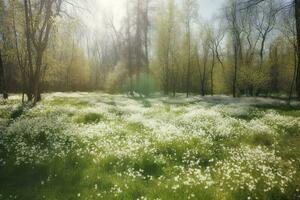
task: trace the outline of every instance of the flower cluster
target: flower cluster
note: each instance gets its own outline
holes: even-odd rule
[[[193,97],[189,99],[181,97],[169,99],[164,97],[140,100],[120,95],[111,95],[99,93],[55,93],[46,95],[45,100],[34,108],[22,110],[14,119],[10,115],[18,107],[17,100],[21,97],[16,96],[6,104],[0,106],[0,167],[21,167],[27,164],[32,166],[45,165],[57,160],[65,160],[63,167],[52,167],[47,177],[38,181],[40,187],[50,185],[56,187],[55,179],[72,180],[77,175],[85,178],[77,182],[85,182],[71,198],[89,199],[165,199],[175,194],[181,199],[232,199],[235,194],[246,194],[242,198],[266,198],[262,194],[271,195],[275,190],[280,195],[299,198],[299,173],[300,159],[296,157],[300,151],[297,141],[300,129],[300,120],[298,116],[284,115],[274,109],[258,109],[256,105],[273,104],[278,102],[249,98],[234,100],[224,96],[203,98]],[[287,138],[296,143],[293,147],[282,145]],[[71,173],[72,178],[65,178],[63,173],[67,174]],[[5,198],[13,194],[2,194]]]

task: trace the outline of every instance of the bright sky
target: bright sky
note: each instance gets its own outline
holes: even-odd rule
[[[118,23],[121,16],[126,12],[125,7],[126,9],[126,0],[91,0],[90,3],[91,16],[88,17],[88,19],[83,19],[91,26],[98,27],[102,25],[103,20],[103,16],[114,16],[114,20]],[[209,20],[214,18],[219,11],[225,0],[199,0],[199,13],[202,18],[202,19]],[[162,0],[152,0],[155,1],[164,1]]]
[[[199,12],[202,17],[203,18],[209,20],[213,18],[219,13],[220,9],[224,3],[226,1],[224,0],[199,0],[200,11]]]

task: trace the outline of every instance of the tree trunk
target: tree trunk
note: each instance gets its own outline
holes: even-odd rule
[[[70,81],[71,77],[70,79],[72,65],[73,65],[74,56],[75,42],[73,37],[72,44],[71,57],[70,62],[67,68],[66,77],[66,91],[71,91],[72,87],[71,89],[71,79]],[[98,85],[98,73],[96,73],[96,85]]]
[[[34,96],[34,92],[33,90],[34,86],[33,73],[32,54],[31,41],[31,31],[30,27],[29,10],[29,5],[27,0],[24,0],[24,4],[25,22],[26,42],[26,46],[28,61],[29,72],[28,77],[28,87],[26,92],[27,94],[27,99],[28,101],[32,101]]]
[[[205,59],[204,63],[203,76],[202,74],[201,85],[201,95],[204,96],[206,95],[206,69],[207,65],[206,67],[207,63],[207,60]]]
[[[176,95],[176,84],[174,80],[173,82],[173,97],[177,96]]]
[[[164,76],[164,93],[165,95],[169,95],[170,83],[169,72],[169,68],[168,59],[166,59]]]
[[[234,99],[236,97],[237,81],[237,76],[238,60],[238,52],[236,44],[233,45],[235,45],[234,48],[234,72],[233,83],[232,87],[233,86],[232,90]]]
[[[215,58],[215,53],[213,48],[212,52],[213,50],[212,54],[213,53],[212,67],[211,70],[211,78],[210,76],[211,80],[211,96],[215,95],[214,94],[214,78],[213,80],[214,76],[213,78],[214,74]]]
[[[300,0],[295,0],[295,15],[296,23],[297,39],[297,57],[300,58]],[[297,64],[297,68],[296,85],[297,95],[300,100],[300,97],[300,65],[300,60],[299,58]]]
[[[0,80],[1,88],[0,88],[3,95],[4,100],[5,99],[8,99],[8,96],[6,84],[6,76],[3,62],[2,57],[2,53],[0,49]]]
[[[127,61],[127,66],[129,74],[129,82],[130,86],[129,91],[131,96],[134,96],[133,87],[133,76],[132,59],[132,46],[131,41],[130,24],[130,19],[129,4],[127,0],[127,18],[126,31],[128,43],[127,46],[128,53],[127,56],[128,56]]]
[[[260,68],[261,70],[263,66],[264,56],[264,49],[266,38],[267,36],[265,35],[267,34],[263,35],[261,44],[260,53]]]
[[[136,38],[135,44],[136,64],[136,90],[140,96],[142,92],[140,86],[141,82],[140,77],[142,65],[142,36],[141,17],[141,0],[137,0],[137,9],[136,28]]]
[[[290,104],[293,94],[295,81],[296,81],[297,69],[297,48],[295,44],[294,46],[294,70],[293,77],[290,90],[289,95],[288,105],[289,104]]]
[[[17,56],[18,64],[21,74],[22,88],[22,103],[24,103],[25,99],[25,93],[27,86],[25,70],[24,62],[22,60],[21,62],[21,58],[19,48],[17,32],[16,28],[15,15],[15,5],[13,1],[13,28],[15,43],[16,52]]]
[[[41,87],[40,89],[41,83],[41,78],[42,74],[41,70],[43,66],[43,51],[39,51],[41,52],[37,52],[36,59],[36,71],[33,78],[33,86],[34,104],[35,104],[40,101],[41,101]]]
[[[188,38],[188,63],[187,70],[186,85],[186,95],[187,99],[189,97],[190,89],[190,76],[191,60],[191,42],[190,25],[188,21],[187,27],[188,33],[187,38],[188,36],[187,40]]]
[[[148,96],[149,96],[150,92],[150,88],[149,81],[150,83],[149,75],[150,77],[149,60],[149,38],[148,34],[149,30],[149,15],[148,17],[149,11],[149,4],[148,0],[145,1],[146,6],[145,4],[144,22],[144,39],[145,57],[145,64],[146,74],[145,95]]]

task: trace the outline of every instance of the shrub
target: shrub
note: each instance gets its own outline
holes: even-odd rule
[[[10,118],[14,120],[22,116],[24,113],[28,108],[28,106],[22,105],[19,106],[15,109],[13,110],[10,116]]]
[[[82,114],[76,117],[75,120],[76,123],[87,124],[91,124],[100,122],[100,121],[105,119],[105,118],[102,114],[98,113],[88,113],[86,114]]]

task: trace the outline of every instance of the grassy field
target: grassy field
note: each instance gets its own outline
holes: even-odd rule
[[[235,100],[224,96],[200,98],[196,97],[186,99],[182,96],[175,98],[160,97],[152,98],[131,98],[124,95],[111,95],[100,93],[55,93],[46,95],[44,101],[33,108],[20,105],[20,96],[13,96],[8,102],[1,101],[0,110],[0,199],[41,200],[69,200],[80,199],[84,200],[105,199],[151,199],[178,200],[192,199],[215,200],[288,199],[300,199],[300,105],[288,106],[279,100],[244,98]]]

